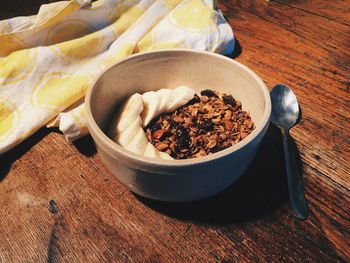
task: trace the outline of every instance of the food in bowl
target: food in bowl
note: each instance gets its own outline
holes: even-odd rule
[[[262,80],[250,69],[238,62],[229,58],[212,53],[189,50],[164,50],[155,52],[137,54],[119,62],[98,76],[88,92],[86,98],[87,119],[90,132],[95,143],[99,158],[112,174],[131,191],[139,195],[156,200],[179,202],[196,200],[210,196],[225,189],[240,177],[252,162],[268,128],[271,112],[271,104],[269,92]],[[172,89],[184,84],[189,85],[198,95],[205,88],[213,88],[221,93],[231,94],[234,98],[238,98],[244,109],[248,111],[254,122],[255,127],[251,134],[238,143],[219,152],[198,158],[175,160],[165,160],[157,158],[149,158],[129,151],[113,141],[107,134],[113,117],[127,99],[136,93],[141,94],[163,88]]]
[[[242,110],[242,104],[238,101],[234,99],[232,95],[224,94],[210,90],[203,90],[198,97],[196,94],[193,99],[183,106],[171,113],[163,114],[153,120],[146,128],[147,139],[154,145],[157,150],[162,151],[166,153],[175,159],[186,159],[204,156],[221,151],[239,142],[249,135],[255,128],[254,124],[248,112]]]
[[[253,131],[254,124],[248,112],[242,110],[242,104],[230,95],[207,89],[201,91],[199,96],[192,89],[185,86],[181,86],[173,90],[167,89],[161,89],[157,91],[150,91],[143,94],[136,93],[129,98],[113,119],[109,134],[112,139],[127,150],[152,158],[171,159],[186,159],[204,156],[223,150],[241,141]]]
[[[171,112],[176,109],[185,104],[193,98],[195,94],[193,90],[185,86],[181,86],[173,90],[169,89],[161,89],[156,92],[152,91],[147,92],[142,95],[138,93],[131,96],[126,102],[113,119],[109,132],[109,136],[120,145],[131,152],[141,154],[148,157],[166,159],[173,159],[168,154],[157,150],[149,141],[143,129],[146,126],[150,123],[152,119],[162,113]]]

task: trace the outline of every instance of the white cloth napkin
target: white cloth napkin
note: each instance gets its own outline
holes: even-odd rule
[[[194,0],[101,0],[91,3],[87,0],[72,0],[43,5],[36,16],[20,17],[0,21],[0,102],[0,155],[21,142],[51,120],[58,118],[49,124],[58,126],[70,142],[88,133],[84,108],[82,104],[71,110],[66,109],[82,100],[94,77],[106,68],[121,59],[136,53],[169,48],[185,48],[218,52],[225,54],[232,53],[234,46],[234,38],[232,30],[219,11],[214,10],[212,1]]]

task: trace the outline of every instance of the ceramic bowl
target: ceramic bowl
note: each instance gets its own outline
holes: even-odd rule
[[[98,76],[94,84],[87,93],[86,100],[87,117],[89,130],[95,142],[99,156],[103,162],[119,181],[125,185],[133,192],[148,198],[165,201],[187,201],[199,199],[210,196],[221,191],[238,179],[250,164],[254,158],[260,143],[264,136],[268,127],[271,111],[271,105],[269,93],[263,82],[252,70],[238,62],[229,58],[212,53],[184,50],[166,50],[135,55],[117,63]],[[235,145],[217,153],[205,157],[183,160],[164,160],[148,158],[128,151],[111,140],[106,134],[111,119],[126,99],[136,92],[142,93],[163,88],[174,88],[181,85],[187,85],[199,93],[202,89],[211,89],[230,94],[241,102],[244,110],[249,111],[256,126],[253,132],[240,142]]]

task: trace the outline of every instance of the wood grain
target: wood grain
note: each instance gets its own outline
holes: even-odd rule
[[[291,130],[300,154],[310,215],[306,221],[300,221],[294,218],[289,207],[281,139],[279,133],[274,127],[270,127],[254,162],[240,179],[228,189],[216,196],[202,201],[180,204],[171,204],[148,200],[134,195],[123,186],[108,172],[99,159],[90,136],[71,145],[56,131],[42,129],[23,143],[0,158],[0,262],[350,262],[350,152],[349,79],[350,59],[350,27],[345,13],[348,7],[345,1],[333,1],[339,15],[324,1],[247,1],[231,0],[218,3],[232,26],[238,41],[237,48],[232,56],[256,71],[270,88],[279,83],[285,83],[294,90],[301,105],[302,113],[301,123]],[[21,14],[10,2],[7,8]],[[30,12],[30,1],[35,6],[34,0],[24,2]],[[2,16],[15,14],[0,10]]]
[[[289,5],[301,10],[312,13],[312,14],[326,18],[330,20],[334,20],[347,25],[350,25],[350,2],[347,0],[335,0],[331,1],[323,0],[312,0],[314,1],[306,0],[269,0]]]
[[[350,137],[350,115],[347,109],[349,105],[349,78],[350,60],[345,58],[350,56],[350,30],[348,26],[334,22],[318,16],[302,14],[299,10],[276,3],[263,3],[259,1],[250,1],[250,3],[237,1],[238,3],[228,4],[226,9],[231,23],[237,33],[237,37],[247,54],[240,56],[238,60],[251,66],[264,80],[271,87],[276,83],[282,82],[290,86],[295,92],[301,105],[303,117],[302,122],[292,132],[298,141],[304,140],[300,148],[308,143],[314,146],[300,151],[308,164],[326,174],[340,183],[349,190],[350,184],[346,171],[350,170],[349,161]],[[325,162],[320,162],[319,158],[325,158]],[[262,17],[265,22],[260,22]],[[278,43],[278,48],[273,47]]]

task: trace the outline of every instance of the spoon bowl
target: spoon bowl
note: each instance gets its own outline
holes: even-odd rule
[[[287,129],[289,130],[291,128],[297,123],[299,116],[299,106],[295,95],[292,90],[284,85],[280,84],[276,86],[270,93],[271,100],[273,101],[272,108],[272,113],[271,120],[274,124],[280,128]]]

